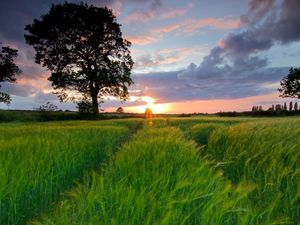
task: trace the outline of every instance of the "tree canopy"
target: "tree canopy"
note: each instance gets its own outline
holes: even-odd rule
[[[124,109],[122,107],[118,107],[116,110],[117,113],[124,113]]]
[[[69,3],[65,2],[64,4],[53,5],[48,13],[42,16],[40,20],[35,19],[33,23],[26,26],[25,30],[29,33],[25,35],[26,42],[34,47],[36,52],[35,61],[43,66],[48,68],[51,72],[49,79],[61,101],[69,100],[78,101],[85,101],[90,98],[92,105],[94,114],[98,113],[98,107],[99,99],[102,101],[104,96],[113,96],[125,101],[128,96],[128,86],[133,83],[130,77],[131,71],[133,64],[129,49],[131,43],[122,37],[121,25],[116,22],[116,18],[110,9],[97,7],[83,3],[79,4]]]
[[[9,82],[11,83],[16,82],[16,75],[20,74],[22,72],[21,71],[18,66],[14,63],[14,59],[16,58],[18,54],[18,50],[8,47],[6,47],[2,46],[0,52],[0,89],[1,87],[1,83],[4,82]],[[11,102],[11,98],[9,94],[0,91],[0,102],[3,102],[8,104]]]
[[[282,87],[277,90],[281,93],[280,97],[284,97],[282,98],[289,97],[296,98],[300,99],[300,67],[298,68],[292,68],[294,67],[290,68],[289,73],[286,77],[284,77],[280,83],[281,86]]]

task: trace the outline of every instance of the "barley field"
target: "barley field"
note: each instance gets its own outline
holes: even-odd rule
[[[178,118],[174,117],[154,119],[151,124],[147,121],[136,119],[125,119],[101,121],[79,121],[36,123],[12,123],[0,124],[0,216],[0,224],[33,224],[37,225],[92,224],[98,225],[120,224],[133,225],[162,224],[237,225],[300,224],[300,117],[278,118],[252,118],[248,117],[226,118],[208,116],[204,117]]]

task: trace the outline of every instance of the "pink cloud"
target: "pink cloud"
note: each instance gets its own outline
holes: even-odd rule
[[[156,8],[152,8],[144,12],[138,11],[139,12],[134,12],[126,17],[125,16],[124,23],[126,23],[127,24],[135,22],[145,22],[149,21],[153,19],[160,19],[162,20],[174,18],[176,17],[185,15],[187,13],[188,9],[170,9],[162,13]]]
[[[191,33],[200,28],[205,27],[210,27],[218,29],[236,29],[240,27],[240,21],[236,19],[232,19],[212,18],[206,18],[204,19],[197,20],[193,20],[191,19],[186,21],[182,24],[182,28],[187,32]]]
[[[150,20],[156,16],[156,13],[153,11],[149,11],[147,12],[135,12],[131,14],[130,14],[124,19],[124,23],[128,24],[134,22],[146,22]]]
[[[26,86],[30,86],[32,90],[41,92],[48,91],[50,92],[50,88],[52,91],[51,84],[47,79],[49,76],[49,74],[47,72],[46,74],[42,74],[39,76],[30,77],[29,75],[25,76],[22,76],[17,79],[17,84],[15,85]]]
[[[154,28],[150,31],[152,32],[157,33],[167,33],[171,32],[180,28],[182,26],[179,24],[171,24],[166,26]]]
[[[132,44],[139,45],[147,45],[157,41],[161,38],[157,36],[147,35],[143,35],[145,36],[127,36],[126,39],[130,41]]]
[[[164,26],[158,27],[153,28],[149,30],[149,34],[144,36],[129,36],[128,39],[129,40],[134,44],[141,45],[146,45],[157,41],[163,37],[161,36],[165,33],[169,33],[174,31],[178,31],[188,33],[193,33],[200,29],[200,28],[207,27],[211,27],[217,29],[236,29],[240,27],[240,21],[237,19],[233,19],[213,18],[204,18],[206,19],[194,20],[190,19],[185,21],[181,23],[175,23]]]
[[[201,28],[206,27],[211,27],[217,29],[236,29],[240,27],[240,21],[236,19],[231,19],[211,18],[204,18],[206,19],[194,20],[190,19],[185,21],[181,23],[176,23],[164,26],[151,29],[151,32],[158,33],[168,33],[177,30],[183,31],[187,33],[193,33]]]

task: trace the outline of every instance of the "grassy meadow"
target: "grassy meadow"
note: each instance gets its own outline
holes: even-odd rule
[[[37,225],[92,224],[98,225],[121,224],[127,225],[174,224],[228,225],[235,224],[263,225],[274,224],[300,224],[300,117],[266,118],[237,117],[233,118],[224,118],[213,116],[198,117],[182,118],[173,117],[154,119],[152,125],[140,119],[127,119],[95,121],[78,121],[10,123],[0,123],[0,224],[33,224]]]

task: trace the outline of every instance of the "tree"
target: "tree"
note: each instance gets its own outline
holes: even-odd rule
[[[145,111],[144,115],[145,113],[145,119],[150,119],[151,121],[152,117],[152,113],[153,114],[151,109],[150,108],[146,108]]]
[[[84,114],[93,114],[93,107],[91,102],[87,100],[83,100],[79,102],[77,102],[77,108],[79,113]]]
[[[287,106],[286,102],[284,102],[283,109],[286,110],[287,110]]]
[[[289,111],[292,111],[293,109],[293,103],[291,101],[289,104]]]
[[[286,77],[284,77],[280,83],[281,86],[282,87],[277,90],[281,93],[280,97],[286,98],[287,97],[297,98],[300,99],[300,67],[298,68],[292,68],[294,67],[290,68],[289,73]]]
[[[58,111],[58,107],[50,102],[48,102],[44,105],[42,105],[38,108],[36,109],[39,111],[45,112],[49,112]]]
[[[294,105],[294,110],[297,111],[298,109],[298,103],[296,101]]]
[[[33,46],[36,52],[35,58],[35,62],[47,67],[51,72],[49,79],[57,94],[61,101],[69,100],[76,101],[89,98],[91,100],[94,114],[98,114],[99,99],[103,101],[103,97],[108,95],[120,98],[122,100],[126,100],[128,96],[128,86],[133,83],[130,77],[131,71],[133,64],[129,49],[131,43],[123,38],[120,27],[121,25],[116,22],[116,18],[110,9],[106,8],[99,8],[85,3],[77,4],[65,2],[63,5],[53,5],[48,13],[42,16],[40,20],[34,20],[33,24],[26,26],[25,30],[29,32],[25,37],[27,43]]]
[[[3,47],[2,45],[0,53],[0,89],[1,87],[1,82],[8,82],[12,83],[16,82],[16,78],[15,76],[21,73],[21,71],[18,66],[14,63],[14,59],[16,58],[18,54],[18,50],[10,48],[11,47]],[[4,102],[4,103],[8,104],[11,102],[11,98],[9,94],[2,92],[0,92],[0,102]]]
[[[124,109],[122,107],[118,107],[116,111],[118,113],[124,113]]]
[[[276,104],[275,107],[276,112],[277,111],[281,111],[282,110],[282,106],[280,104]]]

